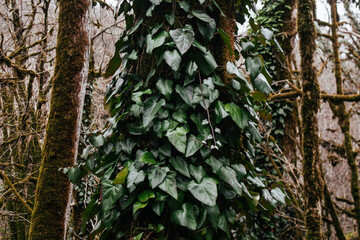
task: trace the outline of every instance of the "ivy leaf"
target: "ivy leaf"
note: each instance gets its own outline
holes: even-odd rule
[[[247,172],[245,166],[241,164],[232,164],[231,167],[236,171],[238,178],[239,179],[243,178],[246,174]]]
[[[260,58],[256,57],[253,59],[250,57],[249,56],[246,60],[246,66],[247,70],[250,74],[251,79],[253,80],[258,76],[261,71],[262,66],[262,62]]]
[[[173,39],[178,49],[182,55],[186,53],[190,48],[195,39],[195,34],[193,30],[191,25],[186,24],[185,27],[186,28],[180,29],[170,30],[170,35]]]
[[[176,173],[174,172],[169,172],[162,183],[158,186],[159,188],[167,193],[171,196],[176,200],[178,199],[178,197],[176,181],[175,176],[176,178]]]
[[[148,54],[152,54],[152,51],[157,48],[161,46],[165,43],[166,38],[169,36],[167,32],[166,31],[162,31],[162,32],[158,34],[154,39],[153,36],[154,35],[148,34],[146,37],[146,41],[145,39],[146,45],[146,53]]]
[[[72,183],[76,183],[81,177],[81,169],[78,167],[72,167],[72,169],[71,167],[67,173],[67,177],[68,176],[70,182]]]
[[[192,13],[196,18],[200,20],[196,22],[199,30],[204,39],[208,41],[212,39],[215,31],[216,29],[216,24],[215,20],[208,15],[202,11],[198,10],[194,10],[196,11],[192,11]]]
[[[219,28],[218,27],[218,32],[219,34],[226,46],[229,51],[229,52],[232,56],[234,53],[231,40],[230,36],[223,30]]]
[[[196,230],[197,223],[196,221],[196,217],[194,213],[194,208],[192,204],[188,203],[184,203],[181,208],[181,210],[177,210],[173,212],[172,213],[170,219],[172,221],[176,224],[186,227],[191,230]]]
[[[285,199],[285,195],[280,188],[277,187],[277,188],[271,190],[271,194],[274,198],[275,199],[284,205],[286,205]]]
[[[252,50],[255,46],[252,42],[248,41],[250,42],[242,42],[241,45],[242,50],[245,51]]]
[[[226,67],[228,73],[230,74],[234,74],[239,78],[245,81],[247,81],[243,74],[239,71],[238,67],[233,63],[231,62],[227,62]]]
[[[187,189],[191,192],[193,196],[201,202],[209,206],[215,206],[216,204],[217,194],[217,190],[216,183],[212,178],[206,177],[199,184],[197,183],[193,180],[188,184]]]
[[[272,89],[265,77],[262,73],[260,73],[253,82],[254,87],[256,88],[260,91],[266,94],[270,94],[272,91]]]
[[[177,156],[176,158],[172,158],[170,159],[170,163],[172,164],[175,169],[176,170],[185,176],[189,178],[190,178],[190,174],[188,169],[188,165],[186,161],[180,157]]]
[[[112,76],[118,69],[121,65],[122,61],[120,56],[119,53],[115,53],[115,54],[111,60],[109,62],[107,68],[105,72],[105,78],[108,78]]]
[[[103,135],[102,134],[96,135],[95,134],[90,136],[89,141],[94,147],[98,148],[104,145],[105,143],[105,139]]]
[[[235,170],[231,169],[232,168],[226,166],[219,168],[218,174],[219,178],[231,186],[237,195],[238,194],[240,197],[242,194],[242,188],[241,184],[237,181],[237,176]]]
[[[176,84],[176,91],[181,97],[185,103],[193,108],[195,108],[192,103],[193,103],[192,99],[193,99],[194,92],[194,88],[195,87],[191,86],[184,87],[178,84],[177,86]]]
[[[155,164],[157,163],[154,156],[151,152],[146,152],[140,157],[139,161],[142,162],[150,164]]]
[[[143,125],[146,128],[152,121],[155,117],[160,108],[166,104],[165,100],[163,99],[162,99],[157,102],[156,103],[155,97],[150,97],[152,98],[147,99],[144,105]]]
[[[126,153],[130,155],[133,149],[136,144],[131,138],[127,138],[124,140],[122,140],[119,142],[122,150]]]
[[[206,50],[206,48],[196,41],[195,40],[193,46],[197,48],[197,49],[201,51],[194,51],[193,58],[194,58],[197,65],[202,73],[207,76],[211,73],[217,68],[217,64],[214,58],[210,52]]]
[[[172,87],[173,83],[171,80],[165,80],[165,81],[161,78],[157,81],[156,86],[160,93],[164,95],[167,100],[169,100],[173,89]]]
[[[111,209],[112,209],[117,200],[125,193],[125,191],[123,187],[123,185],[114,185],[111,180],[106,179],[108,180],[102,180],[102,199],[101,203],[103,211],[106,212]]]
[[[204,177],[206,174],[206,173],[205,169],[201,166],[195,166],[191,164],[190,163],[189,171],[190,169],[190,173],[195,179],[197,183],[201,182],[201,181]]]
[[[188,132],[188,130],[182,127],[177,127],[176,129],[172,131],[168,131],[166,135],[168,138],[171,144],[180,152],[184,154],[185,154],[186,146],[186,135]]]
[[[256,142],[260,143],[262,139],[262,137],[259,132],[258,128],[254,125],[254,123],[250,121],[248,126],[251,138],[255,140]]]
[[[150,2],[154,5],[158,5],[163,1],[161,0],[150,0]]]
[[[128,167],[126,167],[120,171],[116,176],[113,182],[113,184],[123,184],[126,180],[126,178],[128,174]]]
[[[260,29],[262,34],[267,40],[271,40],[273,37],[273,31],[270,30],[266,28],[261,27],[261,29]]]
[[[187,123],[186,116],[187,118],[186,112],[184,110],[180,109],[179,110],[173,113],[172,115],[173,119],[179,122],[180,123]]]
[[[137,105],[142,106],[142,102],[141,97],[146,94],[150,94],[153,92],[149,89],[146,89],[148,90],[136,92],[132,93],[131,100],[135,102]]]
[[[134,214],[140,209],[145,208],[148,204],[148,202],[144,202],[138,201],[134,203],[133,206],[133,214]]]
[[[186,152],[185,157],[189,157],[193,155],[202,147],[202,143],[193,135],[189,135],[187,142]]]
[[[136,187],[136,185],[144,181],[145,179],[145,174],[143,170],[139,171],[136,170],[134,166],[133,166],[129,168],[129,173],[127,179],[127,187],[131,193]]]
[[[175,20],[175,16],[172,14],[166,14],[165,17],[168,22],[171,26],[174,24]]]
[[[233,103],[229,103],[225,105],[225,110],[230,113],[230,115],[233,120],[239,127],[239,128],[243,129],[248,126],[249,118],[247,114],[244,109],[240,108],[240,107]]]
[[[212,227],[216,230],[218,229],[219,225],[220,212],[219,207],[220,206],[216,205],[212,207],[206,207],[207,211],[207,215],[210,223]]]
[[[149,199],[154,198],[155,198],[155,195],[153,191],[149,190],[145,190],[145,191],[141,193],[138,195],[138,199],[142,202],[147,202]]]
[[[190,5],[185,1],[180,1],[178,2],[180,6],[180,8],[182,8],[185,12],[189,12],[190,9]]]
[[[151,188],[153,189],[163,182],[164,178],[165,180],[166,175],[169,170],[170,169],[166,168],[154,167],[156,168],[152,168],[148,175],[148,176],[150,183]]]
[[[215,119],[216,123],[219,123],[222,119],[226,118],[229,114],[225,109],[223,103],[221,101],[217,101],[215,104]]]
[[[178,51],[176,49],[172,51],[166,51],[163,56],[163,57],[166,62],[171,68],[172,70],[176,72],[179,69],[181,61],[181,57]]]

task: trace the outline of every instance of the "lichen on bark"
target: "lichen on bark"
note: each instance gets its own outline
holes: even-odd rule
[[[87,25],[90,0],[59,0],[59,25],[56,54],[56,59],[54,75],[49,118],[46,130],[46,137],[43,150],[39,177],[36,192],[36,198],[32,216],[29,237],[30,240],[57,239],[64,239],[66,227],[66,214],[68,207],[71,186],[67,178],[59,169],[74,166],[77,150],[77,145],[79,133],[79,127],[84,89],[83,83],[87,76],[88,68],[87,63],[89,41]]]

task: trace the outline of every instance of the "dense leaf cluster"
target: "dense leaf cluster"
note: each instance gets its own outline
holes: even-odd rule
[[[267,215],[272,213],[277,202],[285,203],[285,196],[279,188],[269,189],[263,171],[255,166],[253,160],[255,154],[254,145],[262,139],[257,127],[258,117],[255,110],[259,97],[272,91],[267,79],[267,73],[260,58],[248,54],[245,65],[250,76],[248,80],[234,62],[227,62],[225,66],[219,66],[211,50],[215,35],[219,35],[231,54],[235,54],[230,38],[224,29],[219,29],[213,16],[224,14],[216,1],[199,0],[195,2],[165,0],[125,1],[121,2],[120,13],[125,15],[126,30],[116,45],[116,52],[106,73],[114,76],[106,94],[106,103],[111,114],[108,127],[100,134],[94,135],[89,139],[98,150],[83,167],[97,176],[101,182],[101,188],[93,196],[84,214],[86,220],[98,216],[100,221],[89,238],[101,233],[101,239],[140,239],[144,236],[160,239],[229,239],[238,234],[245,235],[251,228],[251,212],[260,211]],[[229,84],[225,84],[218,71],[224,67],[231,78]],[[251,43],[243,42],[244,55]],[[271,38],[272,33],[262,30],[265,38]],[[244,8],[243,4],[234,7]]]

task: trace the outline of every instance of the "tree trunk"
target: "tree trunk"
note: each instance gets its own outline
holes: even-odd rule
[[[342,132],[344,135],[344,143],[346,154],[346,156],[351,173],[351,191],[354,202],[355,212],[355,217],[357,224],[357,230],[360,234],[360,196],[358,178],[359,180],[358,169],[355,158],[356,158],[356,154],[354,153],[350,131],[350,113],[346,109],[346,104],[342,101],[338,103],[330,103],[333,114],[338,118],[338,122]],[[331,7],[331,15],[332,23],[331,25],[333,50],[334,54],[335,73],[337,93],[339,95],[343,95],[343,83],[341,65],[340,57],[339,52],[339,47],[337,29],[338,25],[336,0],[329,0]]]
[[[314,10],[314,6],[312,0],[298,0],[298,31],[300,39],[301,71],[303,86],[303,92],[301,100],[302,133],[303,137],[302,141],[303,157],[303,172],[305,192],[306,226],[307,233],[305,239],[312,240],[323,239],[321,228],[321,203],[323,191],[321,173],[321,164],[319,156],[319,145],[318,122],[317,114],[320,106],[320,89],[314,65],[314,56],[316,49],[316,45],[315,41],[316,37]]]
[[[88,19],[90,0],[59,0],[59,25],[56,54],[56,59],[51,100],[50,114],[47,126],[40,173],[37,185],[35,203],[32,215],[29,237],[30,240],[45,239],[65,239],[67,214],[68,210],[71,192],[71,185],[67,178],[60,169],[71,167],[74,165],[77,154],[77,150],[84,93],[85,89],[84,81],[86,80],[88,72],[88,46],[89,42],[88,35]]]

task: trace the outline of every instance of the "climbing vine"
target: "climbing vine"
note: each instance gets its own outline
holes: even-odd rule
[[[252,42],[245,39],[241,44],[242,54],[246,57],[245,68],[239,68],[235,61],[241,56],[235,49],[232,33],[219,27],[223,18],[230,22],[231,10],[241,22],[253,1],[230,2],[201,0],[175,1],[169,0],[129,1],[124,0],[120,5],[119,14],[124,14],[127,28],[116,44],[116,52],[109,64],[107,75],[114,76],[106,94],[106,105],[111,115],[108,126],[100,133],[90,136],[89,140],[97,150],[82,166],[69,170],[68,174],[74,183],[89,171],[100,179],[101,183],[84,212],[84,222],[97,216],[100,220],[90,236],[101,235],[101,239],[229,239],[246,235],[251,231],[252,221],[251,212],[262,212],[264,216],[272,215],[278,201],[285,205],[285,195],[280,188],[270,186],[265,176],[266,172],[254,165],[255,145],[262,139],[257,126],[258,121],[257,104],[265,104],[266,94],[271,93],[270,78],[261,58],[251,53]],[[273,35],[270,30],[260,27],[254,32],[265,41],[272,41]],[[225,50],[219,53],[219,46],[224,46]],[[241,9],[235,14],[235,9]],[[225,59],[225,64],[219,64]]]

